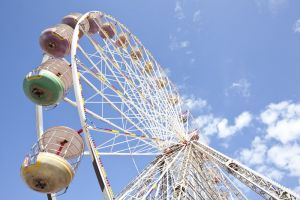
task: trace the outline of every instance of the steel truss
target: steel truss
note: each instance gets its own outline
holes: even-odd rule
[[[115,198],[120,200],[127,199],[157,199],[161,200],[174,199],[185,199],[190,200],[205,199],[218,200],[239,199],[244,200],[248,198],[235,186],[229,177],[232,176],[250,188],[264,199],[271,200],[283,199],[286,200],[295,200],[300,199],[293,192],[246,167],[238,162],[207,146],[207,145],[194,141],[184,145],[178,146],[171,152],[159,156]]]

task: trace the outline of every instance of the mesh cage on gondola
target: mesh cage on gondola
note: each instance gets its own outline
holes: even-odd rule
[[[29,154],[25,158],[21,168],[21,174],[26,184],[33,190],[44,193],[55,193],[64,190],[71,182],[75,174],[77,168],[81,160],[84,148],[84,143],[80,135],[73,129],[63,126],[58,126],[47,129],[38,142],[33,146]]]
[[[43,63],[32,72],[27,75],[23,82],[23,88],[26,95],[30,100],[39,105],[47,106],[56,104],[66,95],[67,91],[71,88],[72,84],[72,74],[70,65],[63,59],[55,59],[50,59]]]

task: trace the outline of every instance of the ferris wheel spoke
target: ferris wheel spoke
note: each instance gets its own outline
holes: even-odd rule
[[[93,85],[92,87],[90,82],[87,83],[95,90],[99,93],[100,93],[98,89],[94,86]],[[117,90],[113,87],[109,87],[114,91],[120,96],[120,92],[119,91],[115,91]],[[106,94],[106,97],[102,92],[101,95],[103,98],[106,98],[106,101],[108,99]],[[95,75],[94,74],[94,73],[90,71],[87,67],[83,67],[88,71],[91,72],[92,75],[97,76]],[[124,102],[130,109],[130,105],[129,107],[128,104],[125,103],[129,101],[128,100],[124,100]],[[87,80],[87,79],[83,77],[86,82]],[[84,65],[80,63],[81,67],[82,66]],[[102,77],[104,77],[103,74]],[[122,98],[124,98],[123,95]],[[137,107],[135,106],[134,106],[135,108]],[[103,80],[102,78],[101,80]],[[106,81],[105,82],[106,84]]]
[[[134,197],[134,191],[139,185],[140,184],[141,186],[145,186],[144,181],[145,180],[150,176],[153,176],[148,174],[153,173],[152,171],[154,171],[157,166],[161,163],[164,158],[164,156],[160,156],[153,161],[145,168],[143,172],[133,179],[133,181],[128,184],[128,186],[123,189],[116,197],[116,199],[121,200],[125,199],[129,197]]]
[[[109,51],[111,55],[112,58],[113,56],[114,62],[115,64],[116,62],[116,61],[114,57],[112,52],[111,52],[110,48],[107,48]],[[107,47],[109,45],[107,43],[104,39],[104,43],[106,44]],[[116,49],[115,45],[111,44],[111,46],[112,46],[117,50],[119,49]],[[136,62],[130,62],[134,64]],[[129,47],[131,45],[129,42]],[[112,40],[108,40],[109,42]],[[161,101],[157,101],[155,102],[159,102]],[[108,67],[110,67],[109,64]],[[171,110],[169,109],[167,109],[167,110]],[[123,62],[126,63],[128,62]],[[118,24],[117,22],[116,24]],[[143,74],[142,72],[141,74]],[[128,55],[128,52],[127,53]],[[130,56],[129,57],[130,59]],[[123,60],[123,57],[122,58]],[[135,73],[136,75],[136,72]],[[172,110],[172,107],[171,109]]]
[[[82,49],[79,45],[79,50],[80,48],[83,53],[83,50]],[[93,62],[89,59],[89,60],[91,63]],[[95,64],[93,64],[93,65],[95,69]],[[119,94],[121,93],[117,92],[119,96]],[[103,74],[102,77],[104,77]],[[86,55],[85,52],[84,54]],[[86,67],[85,68],[87,71]],[[145,109],[148,110],[150,109]],[[98,71],[99,71],[99,70],[98,69]],[[102,80],[103,80],[103,79],[102,78]],[[133,93],[134,95],[134,92]],[[131,98],[131,100],[132,100],[132,99]]]
[[[104,147],[99,148],[102,152],[119,153],[127,153],[132,154],[130,153],[145,154],[160,154],[160,151],[155,148],[145,144],[137,146],[134,144],[132,144],[132,141],[127,141],[129,140],[125,141],[124,142],[124,143],[120,143],[112,145],[108,145]],[[133,146],[131,147],[136,149],[133,151],[131,151],[130,147],[125,147],[125,142],[131,143],[127,145],[131,145]],[[107,151],[104,150],[107,149]]]
[[[223,182],[225,186],[230,192],[231,193],[229,193],[232,199],[233,199],[233,195],[231,194],[233,194],[238,198],[243,200],[247,200],[248,198],[241,192],[239,188],[237,188],[234,184],[221,168],[215,164],[214,164],[221,176],[219,177],[221,177]]]
[[[158,156],[162,154],[159,153],[150,153],[152,152],[146,153],[134,153],[136,152],[131,153],[113,152],[101,152],[100,150],[99,154],[102,156],[138,156],[136,157],[143,156]],[[89,155],[89,152],[84,152],[84,155]]]
[[[136,128],[144,135],[149,135],[146,133],[139,127],[129,118],[112,102],[100,91],[89,81],[83,76],[82,75],[82,79],[91,87],[107,101],[112,107],[114,109],[124,118]]]
[[[119,142],[115,142],[115,141],[112,143],[105,146],[102,144],[101,144],[96,148],[100,149],[104,149],[109,147],[110,148],[108,149],[112,149],[110,147],[114,146],[122,145],[121,146],[121,147],[125,148],[124,147],[123,143],[124,144],[128,142],[137,142],[138,140],[138,138],[133,138],[127,139],[127,137],[124,141],[123,139]],[[148,144],[142,144],[137,147],[143,146]],[[124,150],[120,150],[118,151],[122,151]]]
[[[174,153],[172,159],[168,165],[163,171],[161,167],[160,166],[164,163],[165,157],[163,156],[159,158],[158,158],[153,162],[137,177],[131,182],[125,190],[126,191],[119,193],[121,194],[116,197],[116,199],[125,199],[129,196],[133,197],[137,199],[146,199],[146,198],[153,190],[167,172],[170,167],[172,166],[179,156],[183,148],[177,151],[179,152]]]
[[[120,111],[115,104],[116,103],[111,102],[107,96],[108,95],[105,95],[94,86],[91,82],[87,80],[88,79],[84,77],[86,76],[81,75],[83,76],[81,76],[84,81],[97,92],[97,94],[101,95],[107,102],[111,104],[112,107],[116,110],[124,117],[136,128],[140,131],[143,132],[140,127],[136,126],[136,123],[133,123],[129,118],[124,115],[124,112]],[[130,108],[128,109],[132,108],[125,102],[124,103]],[[142,119],[139,117],[135,118],[138,119]],[[145,126],[150,126],[149,124]],[[161,125],[160,126],[162,129]]]
[[[143,54],[146,55],[147,59],[147,60],[151,60],[153,61],[154,59],[148,50],[143,47],[139,40],[134,36],[133,37],[133,41],[135,42],[135,46],[141,46],[145,53]],[[170,91],[176,91],[175,87],[171,88],[171,83],[168,78],[167,81],[169,84],[166,86],[170,87]],[[138,60],[139,64],[142,66],[143,63],[146,63],[144,56],[143,58],[142,56],[143,62],[142,64],[141,60]],[[158,76],[162,76],[161,71],[162,70],[158,70]],[[142,73],[140,70],[140,68],[136,68],[139,69],[141,75],[145,75],[145,73]],[[130,46],[132,50],[133,48],[131,44],[130,42],[129,45]],[[126,50],[125,50],[128,55],[129,55],[128,51]],[[125,27],[123,25],[121,29]],[[173,107],[168,108],[171,109],[173,109]],[[156,61],[153,63],[157,64]],[[156,84],[152,82],[151,84],[155,84],[154,85]],[[161,68],[156,67],[159,69]],[[146,76],[148,75],[150,77],[147,73]],[[118,25],[120,25],[119,22]],[[153,72],[156,73],[156,71]],[[128,31],[127,28],[126,30]],[[134,63],[136,62],[131,62]],[[167,93],[166,96],[168,95]],[[161,101],[156,101],[159,102]],[[151,78],[150,80],[152,80]],[[130,59],[130,56],[129,57]]]
[[[159,177],[154,181],[153,182],[153,183],[150,188],[148,188],[146,193],[144,194],[143,195],[142,199],[146,199],[153,191],[157,185],[162,179],[164,176],[169,170],[177,160],[181,154],[181,153],[184,149],[185,148],[181,148],[176,154],[172,160],[172,161],[168,163],[166,167],[164,168],[163,169],[159,175]]]
[[[107,152],[119,152],[129,151],[139,153],[147,153],[151,152],[152,153],[156,153],[160,152],[155,144],[160,141],[156,139],[149,139],[141,137],[138,137],[134,134],[130,133],[118,135],[116,135],[118,131],[116,130],[106,129],[102,129],[104,130],[99,132],[111,133],[109,134],[114,136],[105,141],[96,148],[103,150]],[[89,127],[90,130],[98,130],[92,127]],[[128,142],[129,148],[123,145]]]
[[[137,138],[143,141],[148,140],[154,142],[160,142],[165,141],[159,138],[151,137],[146,137],[142,135],[138,135],[134,133],[130,132],[120,132],[120,131],[107,128],[100,128],[92,126],[87,127],[91,130],[93,130],[98,132],[107,133],[118,136],[128,137]]]
[[[106,54],[102,54],[99,52],[103,52],[103,49],[98,45],[97,44],[91,37],[92,36],[87,35],[87,37],[89,40],[93,45],[99,54],[102,56],[106,66],[112,74],[112,75],[115,79],[114,80],[116,81],[123,91],[124,91],[124,89],[121,82],[120,81],[117,77],[115,73],[112,69],[110,65],[113,65],[118,68],[119,67],[116,62],[117,61],[113,61],[113,62],[104,55]],[[87,55],[81,47],[79,47],[80,51],[86,56]],[[110,62],[110,64],[106,61],[109,60]],[[98,73],[100,73],[100,70],[98,70]],[[95,66],[97,66],[96,64]]]
[[[133,127],[137,128],[137,130],[141,131],[141,130],[137,125],[136,127],[136,123],[134,123],[130,120],[135,118],[132,117],[132,118],[125,115],[124,112],[123,112],[116,107],[118,106],[115,106],[116,103],[111,102],[109,99],[94,86],[89,82],[87,80],[84,76],[83,78],[86,82],[87,81],[88,84],[99,94],[107,101],[107,103],[111,104],[112,107],[116,110],[125,118],[133,125]]]
[[[104,118],[90,110],[86,108],[85,111],[88,114],[94,118],[98,120],[100,120],[110,125],[115,128],[116,128],[121,131],[125,133],[126,133],[130,132],[126,130],[119,126]],[[66,97],[65,96],[64,100],[71,105],[77,107],[77,104],[73,101]]]

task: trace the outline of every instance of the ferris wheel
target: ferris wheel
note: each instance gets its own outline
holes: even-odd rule
[[[83,155],[90,156],[100,187],[105,199],[213,199],[247,199],[232,179],[237,179],[265,199],[283,199],[294,200],[300,198],[291,191],[204,144],[198,139],[202,136],[192,125],[192,116],[189,111],[183,109],[183,102],[176,88],[169,79],[163,69],[135,35],[130,32],[125,26],[111,16],[97,11],[92,11],[85,14],[72,13],[64,17],[60,23],[43,31],[40,37],[40,44],[45,54],[43,61],[38,67],[27,75],[23,82],[24,92],[36,105],[38,141],[25,158],[21,168],[21,174],[26,184],[33,190],[47,194],[48,199],[56,199],[57,194],[65,193],[74,176]],[[114,193],[114,187],[110,184],[107,169],[101,160],[103,156],[111,157],[118,156],[125,156],[136,170],[136,176],[118,194]],[[73,127],[59,126],[50,127],[44,130],[43,123],[44,110],[54,109],[63,101],[77,109],[81,124]],[[148,157],[154,158],[143,169],[139,169],[136,157]],[[79,131],[73,128],[80,126]]]

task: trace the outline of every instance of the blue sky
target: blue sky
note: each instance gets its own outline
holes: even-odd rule
[[[300,1],[286,0],[225,0],[221,1],[213,0],[140,1],[136,0],[126,1],[57,1],[11,1],[0,1],[2,24],[0,35],[1,44],[2,78],[0,79],[2,112],[1,119],[3,143],[0,147],[2,153],[0,182],[3,199],[28,199],[37,200],[45,197],[28,189],[23,183],[19,174],[20,165],[25,155],[36,140],[34,105],[23,95],[22,82],[25,75],[39,64],[41,57],[41,50],[38,43],[39,34],[43,29],[56,23],[65,15],[71,12],[84,12],[92,10],[99,10],[112,15],[127,26],[143,43],[152,53],[156,59],[166,70],[170,78],[178,87],[185,100],[186,106],[193,111],[195,126],[200,128],[202,139],[213,147],[286,186],[300,192],[300,95],[299,91],[300,79]],[[76,177],[70,188],[69,192],[59,199],[81,199],[87,196],[90,200],[102,198],[88,157],[86,157],[81,164]],[[111,178],[118,188],[134,175],[129,167],[111,165],[112,173]],[[78,115],[70,108],[67,115],[60,118],[49,117],[54,125],[63,118],[75,128],[79,127]]]

